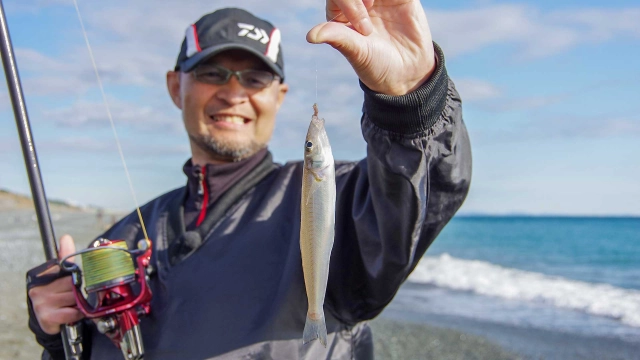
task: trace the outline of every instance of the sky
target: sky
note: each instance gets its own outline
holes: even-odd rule
[[[640,215],[640,5],[635,1],[550,0],[532,1],[435,1],[422,1],[435,41],[444,49],[448,71],[463,99],[463,116],[472,141],[473,175],[470,192],[460,214],[590,215],[595,216]],[[308,30],[324,20],[324,2],[317,0],[244,1],[180,0],[78,0],[78,1],[140,205],[186,182],[181,166],[189,157],[188,140],[178,111],[166,93],[165,72],[173,67],[186,27],[206,13],[225,6],[242,7],[274,23],[282,32],[286,79],[291,87],[279,114],[270,148],[277,162],[297,161],[315,101],[326,121],[335,159],[355,161],[366,156],[359,123],[363,97],[354,72],[338,52],[326,45],[310,45],[304,40]],[[4,5],[12,38],[46,190],[48,197],[117,210],[131,210],[135,205],[125,176],[72,0],[4,0]],[[4,87],[0,91],[0,187],[28,195],[29,187],[8,93]]]

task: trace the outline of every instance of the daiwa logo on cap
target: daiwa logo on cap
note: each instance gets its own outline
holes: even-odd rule
[[[266,49],[265,56],[266,56],[275,63],[277,60],[281,38],[281,34],[278,28],[273,28],[271,35],[268,35],[265,30],[258,28],[254,25],[243,23],[237,23],[237,25],[241,30],[238,32],[238,36],[242,37],[246,37],[260,42],[263,44],[268,44]]]
[[[251,39],[259,41],[266,45],[269,41],[269,37],[265,30],[257,28],[254,25],[242,23],[236,24],[242,29],[237,35],[243,37],[245,36]],[[253,33],[249,33],[253,30]]]

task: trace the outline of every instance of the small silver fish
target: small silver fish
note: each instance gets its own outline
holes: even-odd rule
[[[303,270],[308,302],[308,310],[303,335],[303,344],[305,344],[317,338],[326,348],[327,336],[323,307],[328,277],[330,256],[334,241],[336,189],[334,160],[324,124],[324,119],[318,118],[318,107],[314,104],[314,111],[304,145],[304,161],[302,183],[300,244]]]

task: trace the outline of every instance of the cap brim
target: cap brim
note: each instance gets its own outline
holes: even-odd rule
[[[272,70],[282,79],[284,79],[284,73],[274,62],[262,53],[251,47],[246,45],[235,43],[230,43],[228,44],[223,44],[205,49],[195,54],[183,62],[182,63],[179,70],[183,72],[188,72],[194,69],[197,65],[210,58],[224,51],[235,49],[244,50],[258,57]]]

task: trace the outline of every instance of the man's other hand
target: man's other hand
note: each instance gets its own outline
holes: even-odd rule
[[[46,285],[31,288],[28,292],[38,323],[45,333],[52,335],[59,333],[61,325],[79,321],[85,316],[77,309],[73,289],[72,281],[70,276],[66,276],[58,279]],[[75,252],[75,246],[72,237],[68,235],[64,235],[60,240],[59,258],[61,259]],[[60,270],[59,266],[55,266],[38,275],[58,272]],[[71,257],[68,261],[74,261]]]

